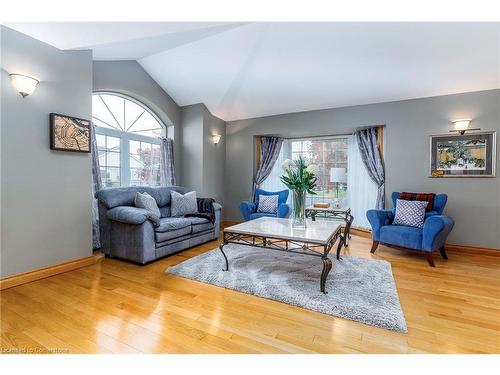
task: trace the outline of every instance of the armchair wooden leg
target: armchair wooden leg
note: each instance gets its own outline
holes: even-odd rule
[[[372,244],[371,251],[372,254],[375,253],[376,250],[379,244],[379,241],[375,241],[375,239]]]
[[[425,255],[428,262],[431,267],[435,267],[435,265],[433,259],[432,252],[426,252]]]
[[[445,249],[444,245],[443,247],[439,248],[440,253],[443,258],[447,260],[448,258],[447,254],[445,250]]]

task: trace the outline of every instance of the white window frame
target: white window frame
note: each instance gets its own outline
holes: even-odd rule
[[[347,139],[352,135],[348,134],[349,135],[332,135],[318,136],[290,138],[284,138],[284,142],[282,146],[282,150],[284,153],[284,159],[292,159],[294,154],[292,150],[292,142],[297,142],[312,141],[317,140],[326,141],[338,139]],[[307,205],[311,204],[315,199],[319,199],[319,196],[317,196],[306,194],[306,199]],[[293,205],[292,198],[292,194],[289,194],[287,202],[288,204]],[[349,197],[349,188],[347,185],[347,197]],[[287,189],[287,188],[283,183],[283,189]],[[302,150],[300,153],[306,152]],[[264,185],[264,183],[260,186]]]
[[[156,137],[150,137],[130,132],[120,131],[115,129],[100,127],[95,124],[95,130],[96,134],[115,137],[120,139],[120,186],[125,187],[130,186],[131,175],[130,164],[130,141],[136,141],[160,145],[160,139]],[[143,103],[132,97],[117,92],[109,91],[94,91],[92,95],[112,95],[124,98],[126,100],[130,100],[140,106],[155,118],[162,127],[162,137],[167,133],[167,127],[163,121],[148,107]]]

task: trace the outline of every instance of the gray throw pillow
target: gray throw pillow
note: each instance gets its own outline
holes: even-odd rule
[[[160,219],[161,214],[155,199],[147,193],[141,193],[137,192],[134,199],[134,203],[136,207],[145,209],[149,211],[154,218]]]
[[[278,209],[278,195],[259,195],[259,200],[257,210],[257,212],[268,213],[276,213]]]
[[[392,224],[395,225],[399,225],[410,226],[419,228],[423,228],[424,224],[426,208],[428,203],[427,201],[409,201],[405,200],[397,199],[396,204],[396,210],[395,217]]]
[[[184,194],[184,195],[172,190],[171,193],[171,216],[174,217],[185,216],[183,215],[198,213],[197,199],[195,190]]]

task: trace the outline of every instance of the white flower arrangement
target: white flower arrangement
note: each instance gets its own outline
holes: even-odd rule
[[[318,166],[314,164],[309,164],[306,169],[306,171],[312,174],[317,175],[318,175],[319,171],[319,166]]]

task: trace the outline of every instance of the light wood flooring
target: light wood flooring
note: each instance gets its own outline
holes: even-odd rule
[[[202,245],[145,266],[140,266],[113,259],[102,258],[94,265],[1,291],[1,349],[6,353],[220,353],[500,353],[500,257],[449,252],[448,262],[436,255],[436,268],[430,268],[424,258],[410,253],[381,246],[375,255],[369,254],[371,240],[353,235],[348,254],[361,257],[387,260],[391,263],[408,329],[408,334],[398,333],[205,284],[163,273],[167,267],[217,247],[216,241]]]

